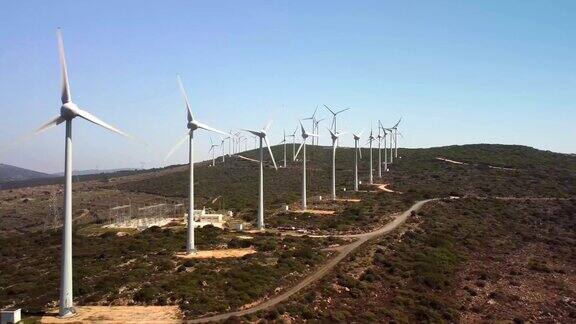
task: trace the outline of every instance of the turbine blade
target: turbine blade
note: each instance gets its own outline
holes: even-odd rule
[[[194,121],[194,118],[191,112],[191,110],[189,102],[185,89],[181,80],[181,79],[180,75],[177,75],[178,82],[179,84],[180,90],[184,99],[187,111],[187,118],[188,122]]]
[[[259,137],[265,135],[260,131],[246,129],[242,129],[242,130],[250,133],[254,135]]]
[[[270,120],[264,128],[264,131],[267,131],[272,124],[273,122],[273,120]]]
[[[132,136],[106,123],[100,119],[86,111],[81,109],[78,109],[77,114],[84,119],[102,127],[119,134],[124,136],[133,140],[135,140],[136,139]]]
[[[47,122],[34,131],[29,137],[37,135],[42,132],[47,130],[65,121],[65,120],[63,117],[59,116]],[[29,136],[25,137],[28,138],[28,137]]]
[[[362,149],[363,148],[359,147],[358,146],[359,154],[360,159],[362,159]]]
[[[334,111],[328,107],[328,106],[324,104],[324,107],[330,111],[333,115],[335,115]]]
[[[63,40],[60,28],[58,28],[57,31],[59,58],[61,66],[62,82],[61,96],[61,100],[63,104],[67,103],[71,101],[71,97],[68,76],[67,67],[64,48]]]
[[[337,112],[336,111],[336,115],[346,111],[350,109],[351,108],[346,108],[341,110]]]
[[[298,157],[299,153],[302,148],[304,144],[305,140],[304,140],[299,147],[294,157],[294,160]]]
[[[278,169],[275,160],[273,153],[270,147],[267,139],[265,135],[263,138],[266,146],[271,157],[275,168],[276,170]]]
[[[319,135],[317,134],[310,133],[306,135],[314,137],[319,137]]]
[[[189,138],[189,133],[187,132],[185,136],[177,142],[175,146],[170,150],[163,160],[165,162],[171,155],[175,153],[180,146]]]
[[[219,130],[211,127],[207,125],[196,121],[195,123],[198,128],[200,128],[217,133],[224,135],[228,135],[226,133]]]

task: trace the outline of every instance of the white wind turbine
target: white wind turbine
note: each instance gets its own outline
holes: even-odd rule
[[[309,117],[301,119],[304,120],[311,120],[312,129],[312,133],[316,132],[315,131],[316,124],[316,120],[315,116],[317,112],[318,108],[318,106],[316,106],[314,113]],[[313,138],[312,145],[314,144],[314,140]]]
[[[387,155],[388,157],[387,150],[387,139],[386,141],[387,132],[380,121],[379,122],[379,127],[382,131],[382,138],[384,150],[384,170],[385,172],[389,171],[388,168],[388,160]]]
[[[210,138],[211,145],[209,150],[208,153],[212,153],[212,165],[210,166],[214,167],[215,165],[215,152],[217,147],[220,145],[213,143],[212,138]]]
[[[292,143],[293,150],[292,151],[293,155],[292,160],[295,160],[296,156],[295,157],[296,152],[295,145],[296,138],[296,134],[298,130],[298,127],[296,127],[296,128],[292,134],[291,135],[287,135],[287,137],[292,137],[293,140]]]
[[[328,109],[333,116],[332,121],[331,129],[335,131],[337,131],[337,125],[336,123],[337,115],[350,109],[351,108],[346,108],[335,112],[330,108],[326,105],[323,106],[327,109]]]
[[[319,132],[319,123],[323,121],[325,119],[322,119],[318,120],[314,120],[314,126],[315,124],[314,130],[315,132]],[[313,144],[318,145],[319,138],[313,138]]]
[[[251,133],[259,138],[259,153],[260,157],[259,166],[259,201],[258,212],[257,227],[260,231],[264,229],[264,202],[263,198],[264,194],[263,189],[263,164],[264,156],[263,141],[267,148],[273,162],[275,168],[277,171],[277,166],[275,161],[274,156],[268,142],[267,137],[267,132],[273,122],[271,120],[263,129],[258,131],[245,129],[246,131]]]
[[[224,135],[228,134],[202,123],[193,117],[187,95],[179,75],[178,77],[178,81],[185,104],[187,117],[187,125],[188,131],[185,137],[180,140],[170,151],[165,158],[166,161],[188,138],[189,142],[189,190],[188,194],[189,202],[188,221],[186,249],[186,254],[195,253],[194,230],[194,155],[194,132],[198,129],[202,129],[218,133]]]
[[[67,317],[73,315],[75,312],[73,305],[72,250],[72,143],[72,120],[76,117],[80,117],[86,120],[109,130],[127,137],[132,138],[131,136],[106,123],[88,112],[78,107],[72,100],[70,89],[64,48],[63,41],[60,29],[58,28],[57,33],[59,56],[61,67],[61,77],[62,79],[60,115],[46,123],[37,129],[32,135],[36,135],[48,129],[65,122],[66,130],[65,154],[64,213],[63,220],[61,270],[59,313],[59,317]]]
[[[381,145],[383,137],[381,134],[381,130],[379,126],[378,129],[378,133],[376,137],[377,138],[378,146],[378,176],[380,180],[382,177],[382,170],[381,165],[382,167],[381,152]],[[378,122],[380,126],[380,119]]]
[[[372,152],[373,145],[372,145],[375,138],[374,138],[373,134],[373,130],[371,128],[370,134],[368,138],[369,148],[369,154],[370,158],[369,165],[370,170],[369,177],[369,183],[372,184],[373,184],[373,156]]]
[[[334,132],[330,129],[328,129],[330,133],[332,141],[332,199],[336,201],[336,176],[335,165],[336,151],[338,140],[339,137],[346,133],[342,133]]]
[[[296,154],[294,160],[297,157],[301,149],[303,148],[303,171],[302,194],[302,209],[305,210],[307,209],[306,192],[306,142],[308,137],[317,137],[319,136],[317,134],[309,133],[308,134],[304,127],[300,120],[301,134],[302,138],[302,142]]]
[[[398,158],[398,151],[397,142],[398,126],[402,120],[402,118],[400,118],[398,122],[391,128],[393,133],[394,145],[394,157],[397,158]]]
[[[225,141],[229,139],[229,137],[225,137],[227,138],[221,138],[220,149],[221,147],[221,156],[223,164],[225,161],[225,145]]]
[[[355,143],[355,170],[354,187],[354,191],[358,191],[358,156],[359,154],[361,159],[362,158],[361,153],[361,149],[358,144],[360,139],[363,132],[361,130],[361,132],[354,134],[353,135]]]
[[[287,160],[286,151],[287,151],[286,148],[287,142],[285,129],[283,132],[283,140],[279,143],[284,145],[283,146],[284,152],[283,151],[284,156],[283,167],[286,168],[286,162],[287,164],[286,158]]]

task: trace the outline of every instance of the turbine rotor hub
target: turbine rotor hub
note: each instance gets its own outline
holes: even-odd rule
[[[64,104],[63,104],[60,109],[60,116],[67,120],[70,120],[79,115],[78,112],[79,109],[77,105],[72,102],[68,102]]]

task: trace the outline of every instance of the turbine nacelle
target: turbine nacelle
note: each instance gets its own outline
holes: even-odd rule
[[[80,110],[78,106],[75,103],[71,102],[67,102],[62,105],[60,109],[60,116],[66,120],[70,120],[80,115]]]

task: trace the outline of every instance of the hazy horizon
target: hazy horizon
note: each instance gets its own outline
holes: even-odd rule
[[[136,1],[60,2],[7,2],[0,15],[4,28],[0,29],[0,40],[4,45],[0,53],[0,111],[4,117],[0,125],[0,147],[28,133],[60,112],[60,73],[56,45],[56,27],[62,27],[73,100],[81,107],[149,144],[149,148],[129,141],[77,117],[74,121],[74,170],[103,169],[154,167],[186,162],[186,150],[183,146],[169,161],[161,162],[168,151],[186,132],[184,106],[175,77],[181,74],[196,118],[221,130],[261,127],[272,117],[271,145],[280,142],[283,128],[291,134],[300,118],[309,117],[317,105],[353,108],[339,117],[340,131],[369,133],[371,119],[375,126],[378,119],[390,127],[402,116],[400,147],[427,147],[485,143],[523,145],[561,153],[576,153],[576,107],[576,27],[574,2],[519,1],[467,3],[416,1],[392,3],[378,1],[357,3],[310,2],[215,2],[203,3],[180,1],[145,3]],[[63,170],[64,133],[63,125],[0,153],[1,163],[54,174]],[[200,160],[208,159],[209,137],[218,135],[198,131],[196,153]],[[322,143],[328,145],[329,113],[320,106]],[[350,134],[342,139],[342,146],[353,145]]]

